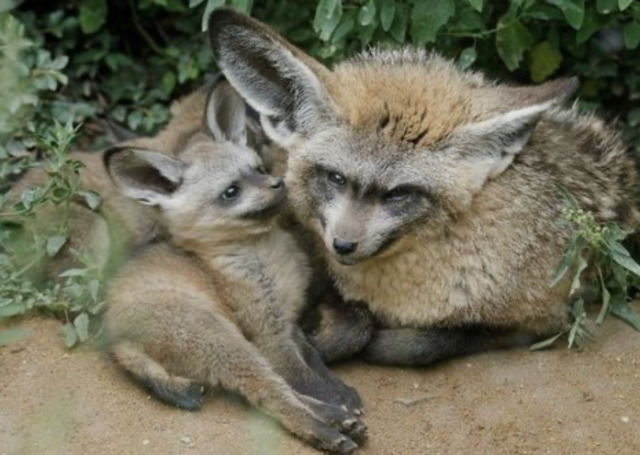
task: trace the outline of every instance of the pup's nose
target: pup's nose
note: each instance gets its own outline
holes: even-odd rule
[[[333,242],[333,247],[336,252],[340,255],[347,255],[352,253],[357,250],[358,242],[352,242],[344,240],[337,238],[335,238]]]
[[[278,190],[283,188],[284,186],[284,182],[282,178],[281,177],[277,177],[271,185],[271,188]]]

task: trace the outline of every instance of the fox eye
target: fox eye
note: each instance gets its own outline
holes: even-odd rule
[[[236,185],[230,185],[222,194],[222,199],[227,200],[231,200],[235,199],[239,196],[240,192],[240,188]]]
[[[265,175],[267,174],[267,170],[262,166],[258,166],[256,169],[256,171],[259,173],[257,174]]]
[[[401,202],[407,200],[412,194],[411,190],[406,188],[395,188],[385,193],[383,196],[384,201],[392,203]]]
[[[345,177],[340,174],[336,172],[329,172],[327,175],[328,180],[334,185],[340,187],[344,186],[346,184],[346,180]]]

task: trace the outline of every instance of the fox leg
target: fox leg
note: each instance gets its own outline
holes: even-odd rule
[[[421,329],[404,328],[375,330],[369,343],[362,352],[362,356],[366,361],[377,364],[390,365],[427,365],[442,360],[463,355],[490,350],[503,349],[528,345],[537,338],[517,331],[499,330],[478,326],[472,327],[445,329],[441,328]]]
[[[295,341],[306,364],[310,371],[314,381],[307,381],[307,386],[308,390],[302,392],[315,398],[335,404],[344,406],[356,415],[361,415],[363,408],[362,401],[356,389],[347,385],[327,367],[320,354],[308,341],[301,329],[297,328],[294,333]]]
[[[320,449],[340,453],[349,453],[357,448],[357,444],[348,436],[341,432],[350,433],[356,423],[347,413],[337,407],[317,406],[309,401],[305,402],[273,368],[271,364],[256,347],[245,339],[236,327],[230,324],[226,327],[218,326],[214,328],[218,335],[209,352],[209,376],[207,382],[238,393],[251,403],[279,421],[290,432]]]
[[[324,360],[329,363],[345,359],[354,355],[363,349],[370,339],[373,330],[374,322],[373,316],[365,306],[354,302],[345,303],[337,293],[333,292],[326,295],[323,299],[313,310],[311,318],[316,320],[306,324],[305,330],[309,343],[314,346]],[[303,321],[303,326],[308,321]]]
[[[192,410],[198,409],[201,405],[201,401],[204,389],[201,385],[187,378],[170,375],[165,368],[146,354],[141,347],[129,341],[121,341],[111,347],[110,351],[119,363],[161,400],[167,403],[183,409]]]

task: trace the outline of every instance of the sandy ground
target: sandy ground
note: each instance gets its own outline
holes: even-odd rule
[[[337,366],[336,371],[345,381],[357,387],[365,402],[370,439],[356,454],[640,454],[640,334],[615,319],[610,321],[599,331],[597,341],[582,352],[570,351],[562,347],[542,352],[517,351],[489,353],[458,359],[423,369],[380,368],[355,361]],[[67,351],[59,336],[59,322],[36,318],[11,323],[27,328],[31,336],[0,349],[0,454],[43,454],[88,455],[93,454],[211,454],[232,455],[313,454],[318,453],[281,431],[277,425],[232,396],[219,394],[208,397],[201,411],[191,413],[165,406],[149,396],[100,353],[88,347]]]

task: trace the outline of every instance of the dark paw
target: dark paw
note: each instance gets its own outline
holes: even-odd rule
[[[204,389],[201,385],[194,382],[189,382],[179,386],[169,386],[158,382],[149,384],[149,388],[158,398],[166,403],[177,407],[183,409],[192,411],[200,408],[202,404],[202,398],[204,393]]]
[[[339,387],[339,396],[341,397],[343,404],[347,406],[348,410],[352,412],[357,416],[361,415],[364,411],[362,399],[356,389],[345,384],[341,383],[338,387]]]
[[[352,413],[346,410],[345,407],[337,406],[316,400],[310,397],[300,396],[300,398],[305,404],[311,408],[315,415],[319,417],[322,421],[347,435],[356,442],[361,442],[365,440],[367,432],[365,424],[357,417]]]
[[[313,439],[312,443],[316,448],[338,454],[349,454],[359,447],[352,439],[331,428],[323,426],[318,426],[313,433]]]

